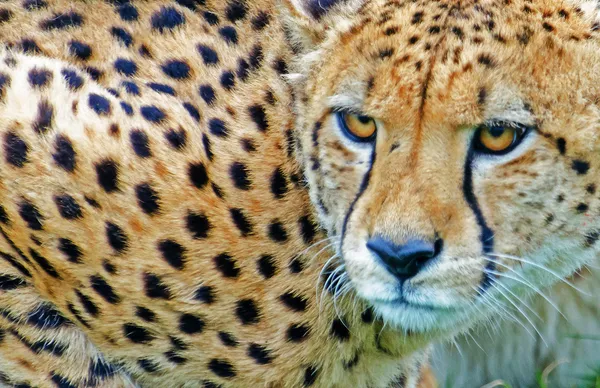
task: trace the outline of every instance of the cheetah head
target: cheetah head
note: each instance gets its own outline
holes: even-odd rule
[[[323,225],[334,242],[342,268],[356,294],[372,305],[383,320],[401,329],[425,333],[454,330],[493,316],[492,312],[508,315],[519,300],[569,276],[595,258],[600,248],[600,60],[600,13],[595,0],[577,4],[547,0],[494,0],[472,1],[444,0],[286,0],[282,6],[288,38],[297,59],[288,77],[295,90],[297,153],[305,172],[312,200]]]

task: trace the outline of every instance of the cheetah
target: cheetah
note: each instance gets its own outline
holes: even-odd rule
[[[600,248],[600,222],[595,218],[600,116],[600,46],[597,10],[574,3],[545,0],[113,0],[11,0],[0,3],[0,141],[1,145],[0,192],[0,380],[8,386],[65,387],[427,387],[435,384],[428,366],[429,345],[497,317],[512,308],[501,294],[524,295],[555,283],[592,261]]]

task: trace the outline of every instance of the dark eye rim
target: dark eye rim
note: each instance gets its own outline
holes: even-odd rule
[[[477,153],[483,155],[500,156],[508,154],[518,147],[527,136],[531,132],[535,130],[535,127],[513,122],[501,122],[496,121],[492,122],[484,123],[478,126],[474,134],[472,145],[473,150]],[[482,144],[480,140],[480,132],[489,127],[502,127],[514,129],[516,130],[516,135],[511,145],[505,149],[500,151],[494,151],[489,149]]]
[[[371,117],[364,115],[351,112],[343,111],[337,111],[333,113],[335,113],[338,124],[342,130],[345,136],[354,142],[359,143],[372,143],[376,138],[378,130],[376,123],[375,124],[375,130],[371,136],[364,138],[359,137],[352,133],[346,124],[345,119],[344,121],[344,116],[350,114],[366,118],[373,120]]]

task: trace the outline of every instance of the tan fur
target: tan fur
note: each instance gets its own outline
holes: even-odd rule
[[[539,125],[539,134],[522,155],[476,172],[473,186],[483,214],[495,232],[496,252],[534,257],[549,239],[555,239],[547,264],[566,277],[597,251],[589,241],[598,224],[573,210],[579,202],[597,204],[584,190],[596,178],[600,57],[594,24],[571,6],[550,1],[349,1],[314,17],[300,1],[159,1],[133,3],[138,17],[129,21],[118,15],[128,7],[95,1],[52,0],[29,9],[20,0],[1,3],[0,38],[10,49],[1,53],[0,74],[7,76],[0,98],[3,163],[0,173],[0,202],[5,210],[2,269],[15,289],[2,292],[0,371],[6,384],[118,387],[129,382],[143,386],[266,387],[356,387],[417,386],[431,340],[449,337],[492,313],[476,293],[487,263],[481,253],[480,229],[461,189],[468,142],[475,126],[498,116]],[[444,251],[435,266],[407,282],[419,303],[407,306],[386,304],[395,279],[364,250],[365,237],[378,233],[400,244],[414,236],[431,239],[437,232],[445,239]],[[330,111],[339,103],[375,118],[379,126],[375,162],[363,192],[357,195],[370,163],[369,154],[341,138]],[[44,311],[70,320],[51,328],[27,318],[40,302]],[[189,68],[188,78],[176,80],[161,68],[170,60],[184,61]],[[59,135],[69,140],[76,154],[73,171],[64,167],[65,146],[57,153]],[[93,49],[88,59],[73,56],[72,41],[84,42]],[[76,91],[66,82],[64,69],[72,69],[84,82]],[[576,175],[570,165],[581,158],[592,166],[587,176]],[[532,271],[524,274],[541,286],[557,281]],[[235,85],[229,91],[220,83],[226,70],[234,73]],[[151,90],[150,82],[171,86],[174,96]],[[139,97],[127,92],[123,81],[134,81],[140,89]],[[557,262],[556,252],[564,248],[577,257]],[[558,138],[566,139],[566,155],[556,150]],[[212,119],[222,120],[228,131],[220,134]],[[173,135],[185,136],[185,146],[175,147]],[[198,122],[185,106],[188,102],[199,110]],[[68,11],[82,16],[80,25],[63,27],[77,18]],[[47,74],[44,86],[33,85],[40,74]],[[560,191],[566,198],[559,207],[554,200]],[[497,259],[503,266],[518,268],[510,260]],[[552,208],[553,222],[548,227],[546,211]],[[250,225],[240,227],[240,211]],[[42,113],[53,111],[47,126]],[[527,42],[518,39],[527,26]]]

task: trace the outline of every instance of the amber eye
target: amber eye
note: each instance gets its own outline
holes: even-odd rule
[[[529,129],[530,128],[524,126],[515,124],[498,123],[496,124],[484,125],[480,126],[475,135],[474,144],[476,150],[483,153],[492,154],[504,154],[509,152],[517,146],[525,136]]]
[[[352,140],[358,142],[372,142],[375,138],[377,128],[374,119],[366,116],[343,112],[338,112],[336,115],[340,126],[346,135],[348,137]]]

